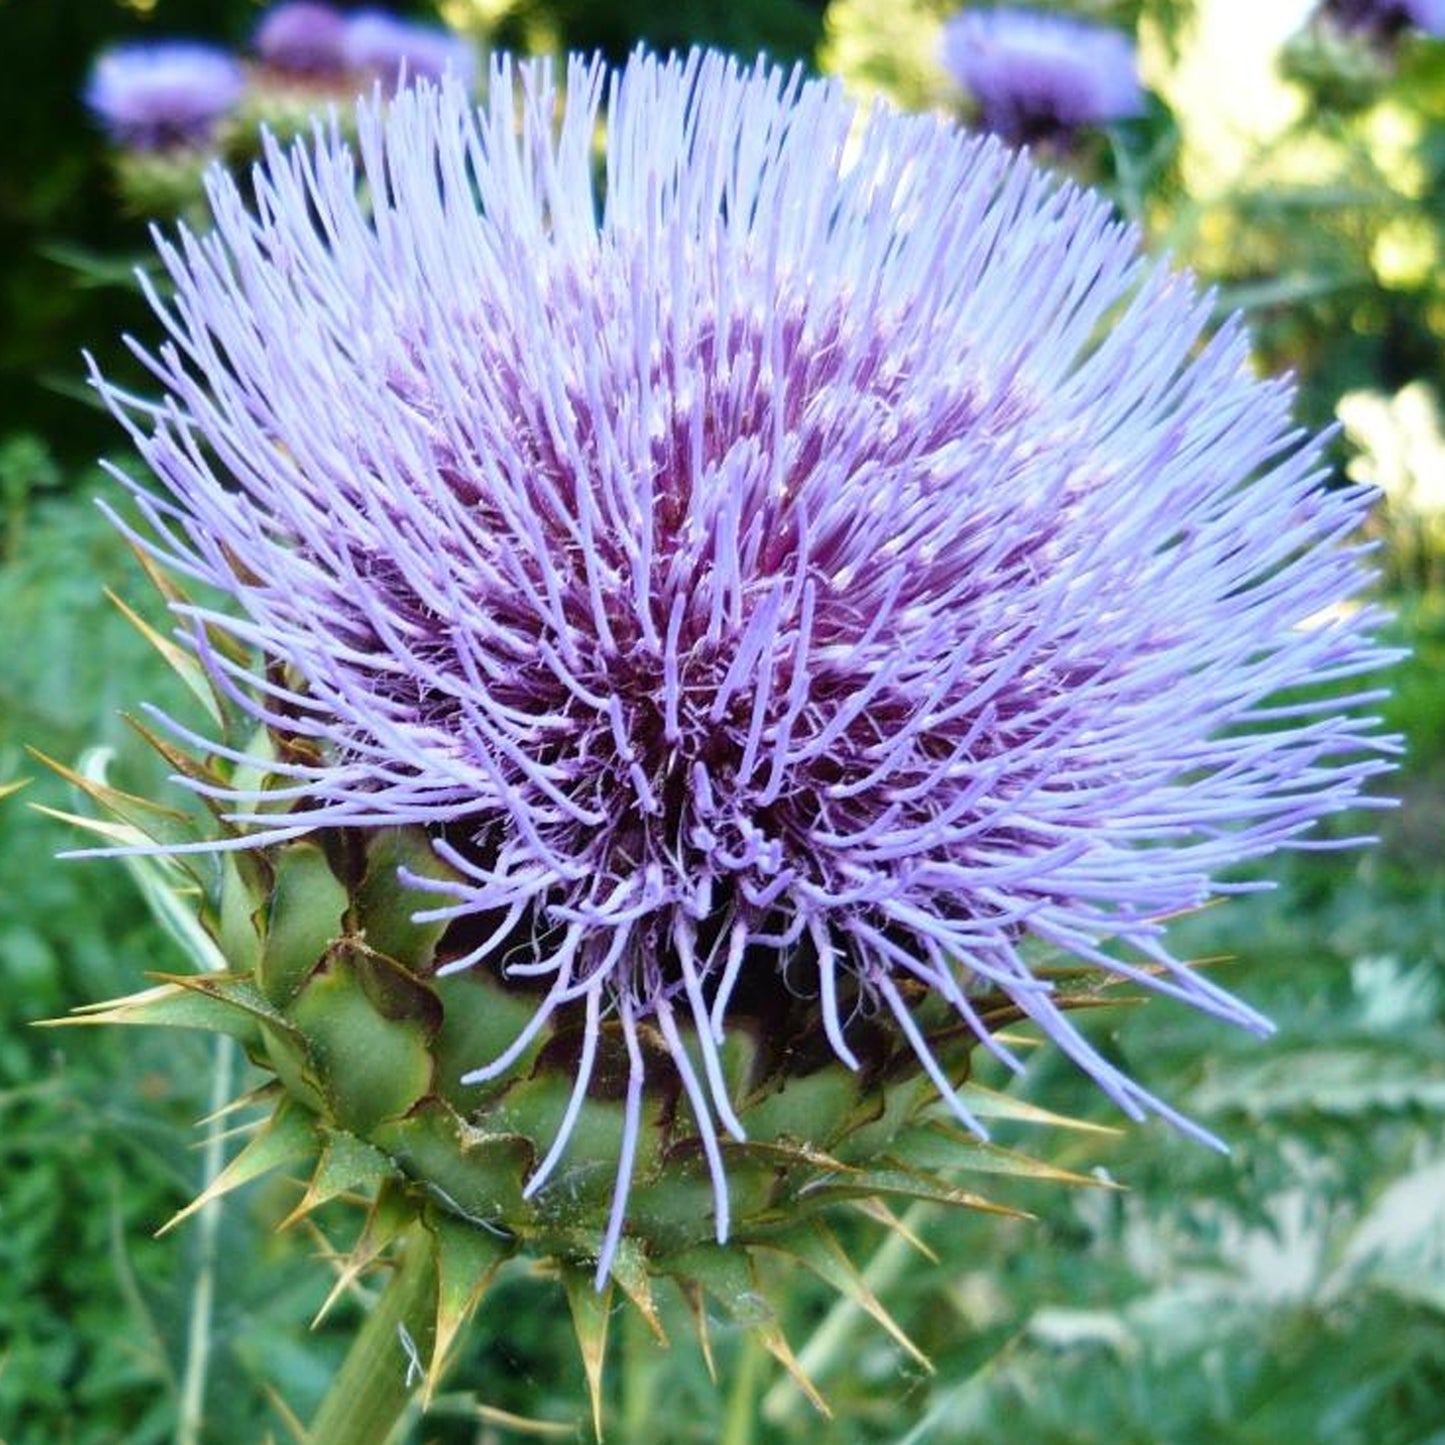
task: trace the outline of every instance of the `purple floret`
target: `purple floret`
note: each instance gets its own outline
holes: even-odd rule
[[[347,23],[344,50],[350,68],[372,74],[391,86],[403,75],[409,82],[420,79],[439,80],[449,73],[469,88],[475,81],[476,55],[470,43],[445,28],[403,21],[385,12],[370,10],[356,13]]]
[[[290,0],[270,7],[255,31],[254,47],[261,60],[275,69],[298,75],[325,76],[343,73],[347,69],[346,46],[347,18],[333,6],[308,0]]]
[[[963,11],[944,26],[943,58],[946,68],[977,104],[984,127],[1014,144],[1069,138],[1078,128],[1109,123],[1139,115],[1144,107],[1133,44],[1123,33],[1077,20],[1020,9],[1002,8]]]
[[[1005,995],[1133,1117],[1149,1110],[1194,1127],[1095,1049],[1035,970],[1039,953],[1097,967],[1261,1033],[1265,1019],[1169,950],[1167,919],[1239,888],[1237,866],[1298,845],[1388,765],[1361,676],[1380,666],[1359,527],[1369,495],[1326,484],[1322,447],[1292,423],[1290,385],[1256,377],[1239,322],[1210,333],[1211,303],[1188,278],[1147,260],[1104,200],[1058,183],[991,138],[968,138],[942,118],[856,112],[836,86],[699,53],[666,62],[637,54],[621,72],[574,60],[563,99],[547,65],[497,62],[481,112],[455,82],[360,108],[356,150],[333,134],[267,157],[250,200],[224,172],[209,177],[215,234],[162,246],[176,299],[151,298],[173,339],[145,358],[166,396],[151,406],[96,378],[154,476],[131,485],[142,520],[128,532],[165,566],[229,598],[227,607],[180,607],[189,643],[238,708],[287,738],[265,791],[191,781],[247,832],[216,847],[263,846],[316,829],[425,824],[454,878],[417,882],[477,943],[445,968],[509,966],[539,987],[536,1017],[500,1059],[478,1059],[473,1081],[502,1075],[545,1027],[616,1025],[628,1045],[627,1133],[602,1271],[618,1243],[646,1080],[639,1028],[670,1050],[713,1174],[719,1238],[729,1230],[721,1136],[742,1137],[719,1058],[733,1002],[770,982],[817,998],[820,1034],[850,1068],[861,1017],[906,1039],[959,1117],[983,1132],[937,1063],[913,1010],[925,990],[1011,1067],[1022,1063],[980,1018],[980,995]],[[253,772],[254,759],[170,722],[178,735]],[[540,1188],[565,1147],[572,1109],[528,1191]],[[219,632],[255,654],[248,666],[214,643]]]
[[[1437,37],[1445,37],[1445,0],[1400,0],[1400,8],[1404,11],[1410,25],[1426,34]]]
[[[244,73],[235,58],[223,50],[200,43],[174,41],[122,45],[103,52],[94,63],[83,97],[115,143],[132,149],[157,151],[179,146],[205,145],[212,137],[216,123],[238,103],[245,86]]]

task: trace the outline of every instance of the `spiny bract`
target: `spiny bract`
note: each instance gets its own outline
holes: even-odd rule
[[[636,1299],[649,1270],[693,1280],[772,1231],[791,1231],[827,1200],[948,1191],[932,1171],[994,1157],[955,1128],[942,1151],[933,1090],[976,1135],[997,1099],[959,1081],[975,1043],[1017,1066],[1000,1020],[1030,1019],[1130,1114],[1168,1110],[1076,1030],[1040,953],[1105,970],[1257,1030],[1264,1020],[1168,952],[1163,920],[1229,889],[1219,872],[1296,841],[1385,764],[1357,700],[1280,690],[1356,676],[1380,662],[1360,607],[1362,491],[1324,486],[1318,447],[1291,428],[1288,385],[1254,378],[1239,325],[1206,335],[1210,304],[1187,279],[1146,261],[1105,203],[936,118],[855,112],[834,86],[701,54],[665,61],[638,54],[620,71],[573,61],[562,99],[546,66],[498,61],[480,112],[453,83],[362,106],[355,148],[334,128],[287,152],[271,146],[249,201],[220,170],[210,180],[215,232],[161,244],[175,294],[151,297],[171,340],[142,356],[166,393],[151,404],[96,378],[156,479],[131,483],[141,523],[120,523],[165,572],[224,594],[226,607],[173,602],[231,730],[170,727],[181,780],[213,806],[216,832],[162,843],[197,860],[233,973],[167,992],[152,1013],[217,1001],[284,1083],[294,1127],[351,1143],[442,1213],[620,1279]]]

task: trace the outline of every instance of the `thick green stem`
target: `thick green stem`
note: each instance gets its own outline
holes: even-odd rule
[[[623,1310],[618,1321],[622,1331],[622,1415],[618,1437],[621,1441],[637,1441],[646,1439],[648,1431],[656,1426],[657,1395],[655,1389],[659,1355],[658,1345],[639,1310]]]
[[[189,1312],[186,1361],[180,1397],[175,1445],[199,1445],[202,1439],[220,1219],[224,1198],[216,1195],[199,1210],[196,1270]],[[203,1189],[209,1188],[223,1170],[225,1123],[222,1113],[231,1096],[236,1053],[235,1041],[225,1035],[217,1035],[215,1042],[212,1088],[203,1167]]]
[[[384,1445],[402,1417],[421,1379],[434,1342],[436,1299],[435,1261],[431,1243],[419,1225],[414,1227],[402,1250],[399,1267],[363,1324],[309,1431],[309,1445]]]
[[[757,1423],[757,1387],[761,1377],[764,1360],[764,1348],[752,1331],[746,1331],[741,1341],[720,1445],[752,1445]]]

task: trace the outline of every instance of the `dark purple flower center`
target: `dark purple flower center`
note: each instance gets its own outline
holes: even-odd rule
[[[352,555],[370,606],[349,620],[357,652],[385,655],[376,606],[435,672],[377,670],[365,685],[418,727],[450,739],[459,757],[487,760],[549,848],[584,869],[580,880],[547,903],[598,906],[650,874],[656,883],[634,926],[660,933],[640,960],[664,958],[676,908],[703,920],[742,910],[796,936],[810,896],[852,899],[859,915],[925,868],[932,822],[1009,806],[1008,796],[969,799],[969,769],[1050,727],[1049,691],[1066,692],[1072,662],[1051,673],[1045,656],[968,705],[965,677],[986,675],[1027,645],[1028,625],[998,631],[997,591],[1017,587],[1022,619],[1031,580],[1050,567],[1058,516],[1073,483],[1038,489],[1019,453],[1017,490],[960,491],[954,469],[958,448],[1016,450],[1021,421],[1038,406],[1020,382],[925,366],[926,327],[911,348],[884,344],[888,318],[861,317],[843,300],[818,307],[797,287],[769,319],[762,310],[681,318],[648,348],[617,332],[618,298],[571,276],[550,288],[554,371],[571,381],[550,395],[535,384],[511,313],[485,307],[472,322],[476,408],[460,427],[456,379],[439,392],[420,341],[402,345],[386,383],[420,421],[427,446],[416,465],[436,468],[465,519],[438,564],[464,585],[472,609],[460,620],[397,565],[385,537]],[[485,868],[515,829],[517,808],[485,807],[449,837]],[[1042,505],[1039,530],[1000,547],[1000,519]],[[972,594],[995,630],[959,633]],[[1007,831],[1023,857],[1035,847],[1016,824]],[[623,510],[637,496],[650,502],[650,515]],[[647,368],[615,364],[644,354]]]

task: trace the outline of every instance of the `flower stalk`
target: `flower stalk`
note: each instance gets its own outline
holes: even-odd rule
[[[198,1210],[197,1270],[192,1287],[187,1329],[187,1350],[179,1403],[176,1445],[202,1445],[215,1290],[215,1271],[223,1198],[213,1196]],[[223,1171],[226,1124],[223,1116],[235,1088],[236,1048],[234,1040],[222,1034],[215,1039],[212,1051],[212,1077],[202,1172],[204,1186],[207,1190]]]
[[[414,1226],[412,1234],[401,1247],[395,1272],[371,1308],[308,1432],[310,1445],[386,1445],[426,1376],[422,1362],[431,1354],[434,1338],[437,1279],[435,1255],[420,1226]]]

